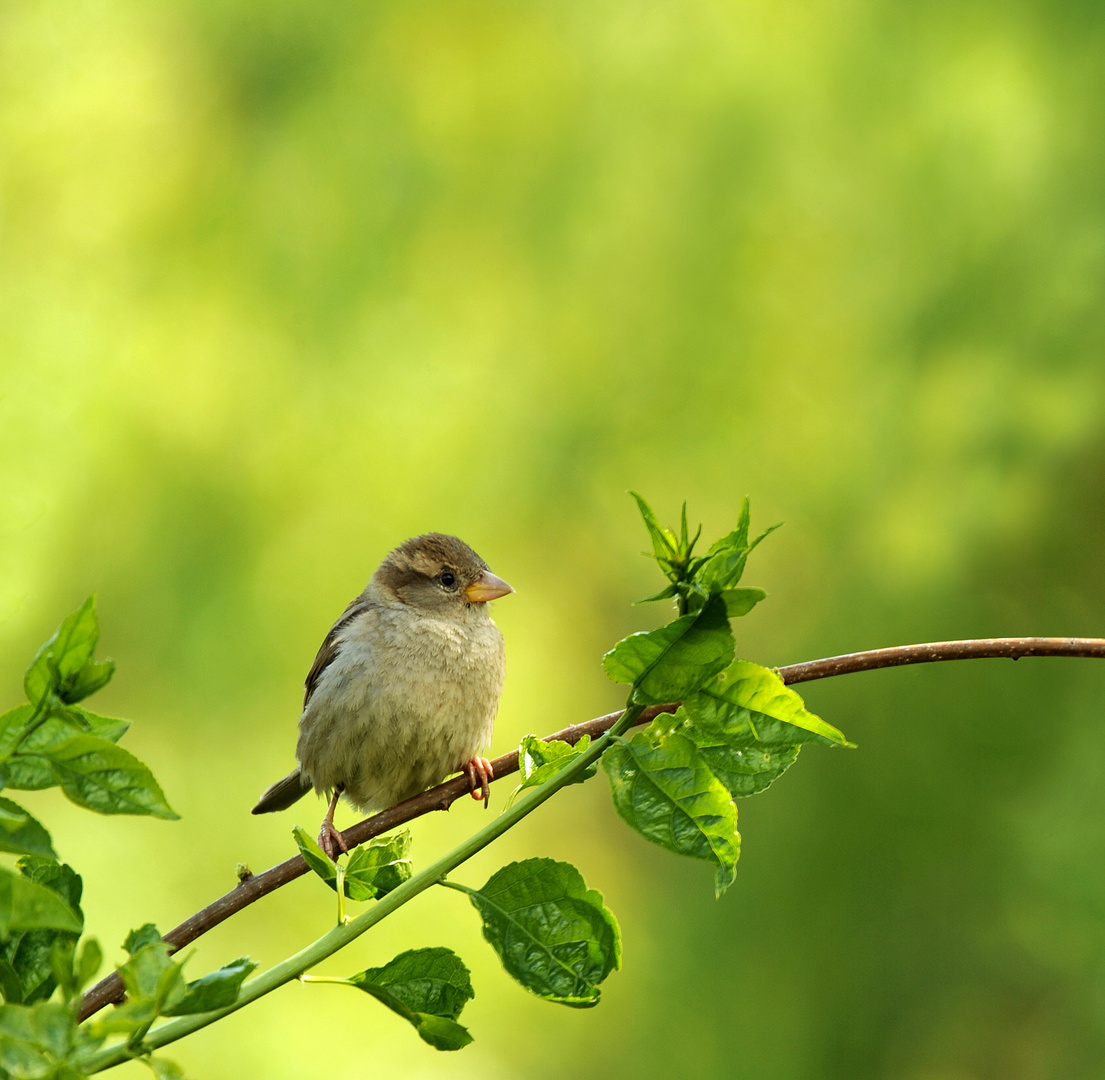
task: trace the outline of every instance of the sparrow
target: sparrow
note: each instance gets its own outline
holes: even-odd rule
[[[308,674],[296,748],[297,768],[264,791],[251,813],[260,814],[286,809],[312,789],[330,799],[318,842],[330,858],[347,848],[332,820],[341,795],[362,811],[383,809],[435,785],[451,773],[465,772],[473,798],[489,803],[491,764],[477,752],[489,744],[504,677],[504,641],[488,610],[488,602],[513,592],[470,547],[454,536],[430,532],[405,541],[384,559],[361,594],[352,601],[327,635]]]

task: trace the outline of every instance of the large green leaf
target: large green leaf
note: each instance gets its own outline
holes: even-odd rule
[[[0,797],[0,851],[11,853],[55,857],[49,834],[43,826],[28,812],[10,800]]]
[[[624,820],[649,840],[676,853],[711,861],[715,866],[715,890],[718,896],[733,882],[740,849],[736,808],[727,789],[715,776],[689,736],[672,727],[671,717],[663,717],[630,739],[618,741],[603,754],[603,766],[608,775],[615,807]]]
[[[175,819],[179,816],[169,807],[162,791],[148,768],[129,752],[107,740],[93,735],[81,734],[69,738],[45,751],[42,756],[48,761],[64,793],[76,804],[103,814],[123,814],[150,815],[166,819]]]
[[[701,729],[691,722],[685,709],[681,706],[667,723],[672,730],[677,730],[691,740],[709,769],[733,797],[746,797],[764,790],[795,761],[801,747],[797,745],[766,745],[739,739],[732,743],[723,733],[710,729]]]
[[[241,957],[218,970],[189,983],[183,997],[173,1005],[164,1009],[163,1015],[177,1016],[209,1011],[230,1006],[236,1001],[244,980],[258,965],[248,957]]]
[[[685,697],[684,704],[687,712],[697,728],[719,732],[732,745],[759,743],[769,746],[816,742],[828,745],[850,745],[842,733],[806,709],[800,695],[786,686],[775,672],[750,662],[738,660],[697,691]]]
[[[74,685],[81,670],[91,658],[99,636],[99,629],[94,596],[90,596],[80,608],[65,618],[51,637],[40,647],[25,676],[24,685],[28,700],[36,706],[51,693],[60,695],[66,684]]]
[[[659,704],[681,699],[699,688],[729,664],[734,654],[734,644],[723,599],[714,596],[697,612],[681,617],[651,632],[633,634],[619,642],[603,657],[603,669],[614,682],[633,684],[632,700],[640,704]]]
[[[404,952],[382,967],[368,969],[345,980],[348,984],[370,994],[413,1025],[422,1039],[439,1050],[457,1050],[473,1041],[468,1031],[456,1021],[468,1000],[474,997],[469,971],[457,955],[445,947],[431,947]]]
[[[7,940],[11,932],[44,928],[80,933],[82,921],[58,895],[50,889],[4,868],[0,868],[0,940]]]
[[[544,999],[576,1007],[593,1007],[600,999],[599,985],[620,963],[620,929],[598,890],[589,890],[578,870],[570,864],[541,857],[509,864],[493,875],[481,890],[466,890],[483,920],[483,934],[498,953],[505,969],[527,989]]]
[[[713,733],[692,729],[684,731],[693,740],[699,753],[711,771],[733,797],[747,797],[763,791],[794,763],[801,746],[752,746],[732,746],[724,737]]]

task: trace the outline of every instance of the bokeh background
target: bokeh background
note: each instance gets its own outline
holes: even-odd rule
[[[125,744],[150,763],[183,820],[97,819],[48,792],[28,799],[85,879],[87,920],[113,960],[127,929],[152,919],[165,929],[232,885],[237,861],[259,870],[288,855],[292,822],[315,827],[322,808],[309,800],[279,817],[251,818],[253,798],[291,765],[302,678],[326,629],[392,545],[421,530],[458,532],[518,591],[495,606],[510,664],[493,750],[616,707],[598,659],[615,639],[667,616],[628,604],[659,585],[627,487],[643,491],[670,521],[684,497],[710,537],[728,531],[747,492],[757,525],[787,522],[756,554],[746,580],[773,595],[737,627],[739,654],[772,666],[867,647],[952,637],[1105,632],[1102,544],[1105,447],[1105,8],[1076,0],[731,0],[361,4],[3,0],[0,20],[0,687],[15,705],[23,667],[60,618],[95,589],[117,677],[95,706],[135,722]],[[542,1077],[963,1080],[1100,1077],[1105,1066],[1105,666],[1061,659],[957,664],[863,674],[803,687],[807,703],[860,744],[854,752],[812,748],[772,790],[740,805],[744,850],[735,887],[715,902],[709,868],[652,848],[616,820],[602,779],[565,793],[462,872],[476,886],[508,859],[540,854],[574,860],[621,918],[625,962],[591,1012],[536,1001],[503,974],[463,896],[428,895],[324,967],[347,975],[416,945],[448,944],[471,964],[478,995],[463,1017],[477,1041],[458,1055],[435,1054],[400,1020],[352,990],[295,985],[170,1049],[191,1078]],[[247,951],[267,966],[321,933],[334,917],[330,892],[302,879],[201,940],[188,967],[195,976]],[[471,803],[415,827],[416,857],[427,860],[487,820]]]

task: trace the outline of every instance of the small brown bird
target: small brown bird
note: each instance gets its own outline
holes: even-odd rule
[[[488,613],[487,602],[515,591],[457,537],[432,532],[406,541],[385,558],[362,593],[351,603],[327,635],[308,674],[296,752],[298,768],[263,792],[252,814],[284,810],[312,788],[330,799],[318,842],[331,858],[346,847],[332,821],[341,794],[360,810],[383,809],[438,783],[452,772],[465,772],[473,797],[488,801],[491,764],[477,752],[489,744],[504,676],[504,639]]]

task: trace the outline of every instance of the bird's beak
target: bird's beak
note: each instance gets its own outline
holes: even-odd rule
[[[509,584],[489,571],[484,569],[477,579],[465,589],[464,594],[469,603],[480,603],[490,601],[515,591]]]

